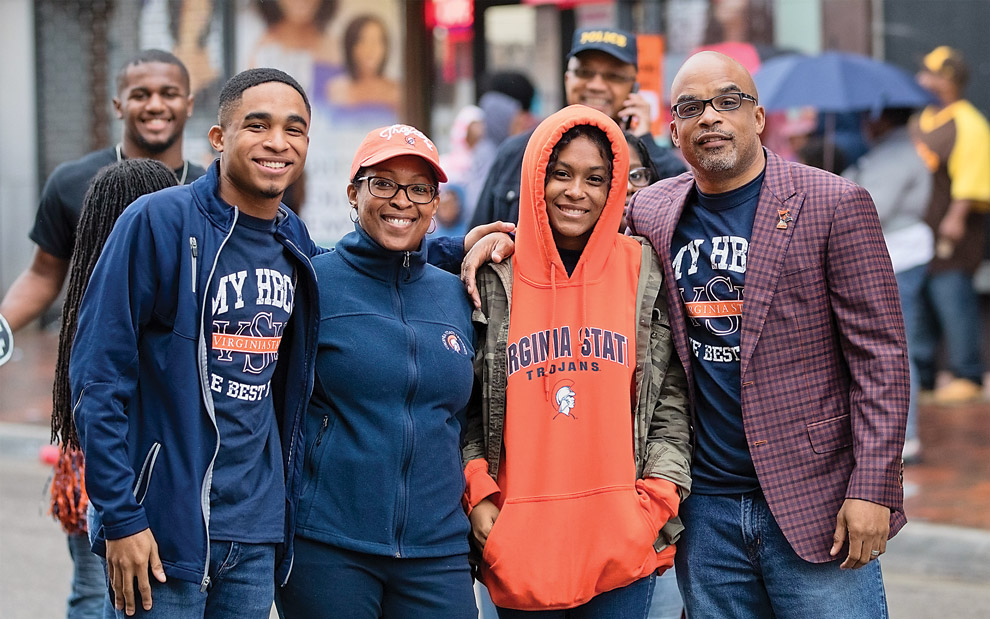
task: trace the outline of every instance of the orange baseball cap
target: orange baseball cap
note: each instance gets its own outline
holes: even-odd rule
[[[401,124],[396,124],[375,129],[368,133],[360,145],[353,160],[349,176],[353,180],[361,168],[368,167],[399,156],[410,155],[419,157],[427,161],[436,172],[438,182],[447,182],[447,177],[439,164],[439,155],[435,144],[423,133],[414,127]]]

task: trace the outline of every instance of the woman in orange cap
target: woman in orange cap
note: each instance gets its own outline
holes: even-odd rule
[[[354,157],[347,191],[356,228],[327,253],[312,259],[321,285],[319,335],[314,392],[305,418],[305,449],[301,496],[294,521],[294,566],[279,599],[285,617],[316,618],[440,617],[457,619],[477,616],[467,552],[469,525],[460,503],[464,486],[459,447],[464,410],[473,391],[473,333],[467,296],[458,278],[427,264],[425,237],[438,207],[438,183],[448,180],[440,166],[435,145],[423,133],[408,125],[394,125],[369,132]]]

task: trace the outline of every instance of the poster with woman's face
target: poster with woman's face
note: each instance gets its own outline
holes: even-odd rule
[[[361,0],[240,0],[236,17],[238,70],[254,67],[274,67],[289,73],[304,87],[310,99],[313,113],[305,174],[286,196],[285,202],[297,210],[306,222],[314,239],[324,245],[330,245],[352,229],[346,191],[351,160],[360,142],[371,129],[395,123],[402,116],[401,83],[401,41],[400,0],[382,0],[372,3]]]

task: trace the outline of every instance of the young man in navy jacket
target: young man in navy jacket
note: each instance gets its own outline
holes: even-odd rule
[[[283,192],[301,173],[307,153],[310,107],[302,87],[291,77],[274,69],[255,69],[232,77],[220,94],[219,124],[211,129],[209,139],[221,158],[195,183],[142,197],[120,217],[97,266],[82,304],[70,372],[76,422],[87,459],[86,486],[101,522],[93,549],[105,556],[118,615],[153,612],[155,616],[268,617],[273,597],[276,545],[284,540],[285,497],[291,495],[299,463],[292,461],[299,435],[299,420],[311,390],[315,349],[316,281],[309,257],[319,252],[302,222],[279,202]]]

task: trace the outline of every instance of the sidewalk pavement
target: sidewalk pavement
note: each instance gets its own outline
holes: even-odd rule
[[[71,577],[71,564],[61,531],[47,513],[46,483],[51,469],[39,461],[38,454],[41,447],[48,444],[48,429],[35,425],[0,423],[0,592],[0,615],[9,619],[31,619],[63,616]],[[882,560],[890,614],[895,619],[928,619],[935,617],[962,619],[990,618],[990,530],[920,522],[910,522],[889,544]]]

